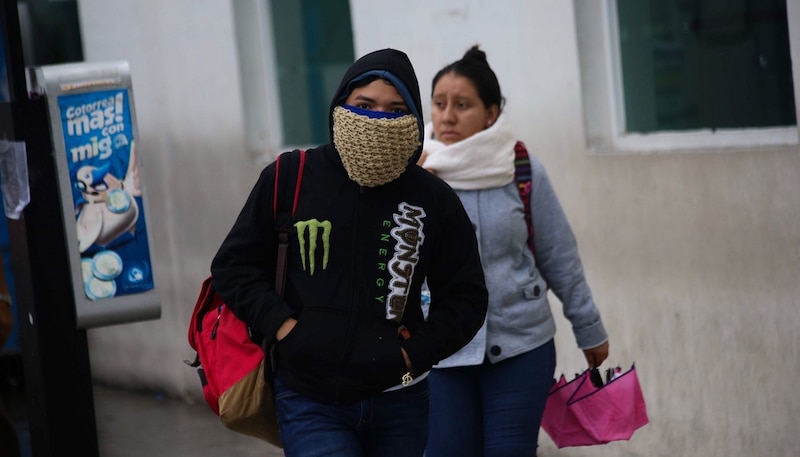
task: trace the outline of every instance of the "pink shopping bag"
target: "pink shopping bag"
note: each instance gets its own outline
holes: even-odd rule
[[[590,379],[590,370],[586,370],[573,380],[567,382],[563,375],[554,383],[547,401],[542,421],[542,428],[547,432],[558,448],[603,444],[613,441],[630,439],[634,432],[649,422],[645,404],[635,367],[599,387],[595,387]]]

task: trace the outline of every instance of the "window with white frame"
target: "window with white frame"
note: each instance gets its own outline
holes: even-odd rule
[[[348,0],[238,0],[233,2],[241,73],[247,140],[253,152],[268,159],[275,158],[280,151],[298,147],[306,147],[327,143],[329,139],[328,111],[330,102],[344,73],[354,60],[353,41]]]
[[[794,68],[792,61],[799,62],[800,16],[797,6],[781,0],[575,0],[576,23],[581,67],[586,133],[589,150],[594,153],[646,153],[668,151],[734,150],[790,147],[798,145],[796,85],[800,71]]]

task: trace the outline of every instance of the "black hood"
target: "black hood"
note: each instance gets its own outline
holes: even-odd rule
[[[335,107],[341,105],[350,93],[350,86],[351,82],[359,80],[363,77],[374,74],[390,81],[395,85],[406,103],[417,118],[419,131],[420,145],[410,160],[411,163],[416,163],[421,153],[424,134],[424,123],[422,115],[422,108],[418,81],[411,61],[404,52],[387,48],[369,53],[361,57],[348,68],[343,77],[330,105],[329,114],[329,131],[331,143],[333,140],[333,119],[332,114]]]

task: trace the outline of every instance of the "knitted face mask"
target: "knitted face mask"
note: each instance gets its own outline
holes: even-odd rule
[[[355,112],[345,107],[338,106],[333,109],[333,140],[349,177],[361,186],[372,187],[383,185],[398,178],[406,168],[409,160],[419,146],[419,127],[416,117],[411,114],[394,117],[373,117]]]

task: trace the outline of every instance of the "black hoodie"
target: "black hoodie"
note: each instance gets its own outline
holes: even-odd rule
[[[268,165],[262,172],[237,219],[210,265],[217,292],[237,316],[261,334],[272,338],[286,318],[295,317],[298,325],[283,339],[275,343],[277,377],[290,388],[322,403],[354,402],[399,384],[407,370],[400,348],[407,350],[416,377],[469,342],[485,320],[488,297],[474,229],[458,197],[443,181],[414,164],[421,150],[417,150],[404,173],[396,180],[377,187],[361,187],[349,178],[332,142],[307,151],[299,203],[292,221],[298,223],[290,233],[286,287],[283,298],[274,289],[277,237],[273,206],[275,163]],[[348,69],[331,104],[331,111],[349,95],[351,81],[368,72],[380,72],[394,83],[418,120],[422,136],[423,122],[418,82],[409,58],[399,50],[383,49],[363,56]],[[398,323],[386,317],[389,304],[404,307],[402,321],[412,336],[404,341],[398,336]],[[420,290],[426,276],[432,299],[429,316],[425,321],[420,305]],[[328,226],[328,243],[322,237]]]

